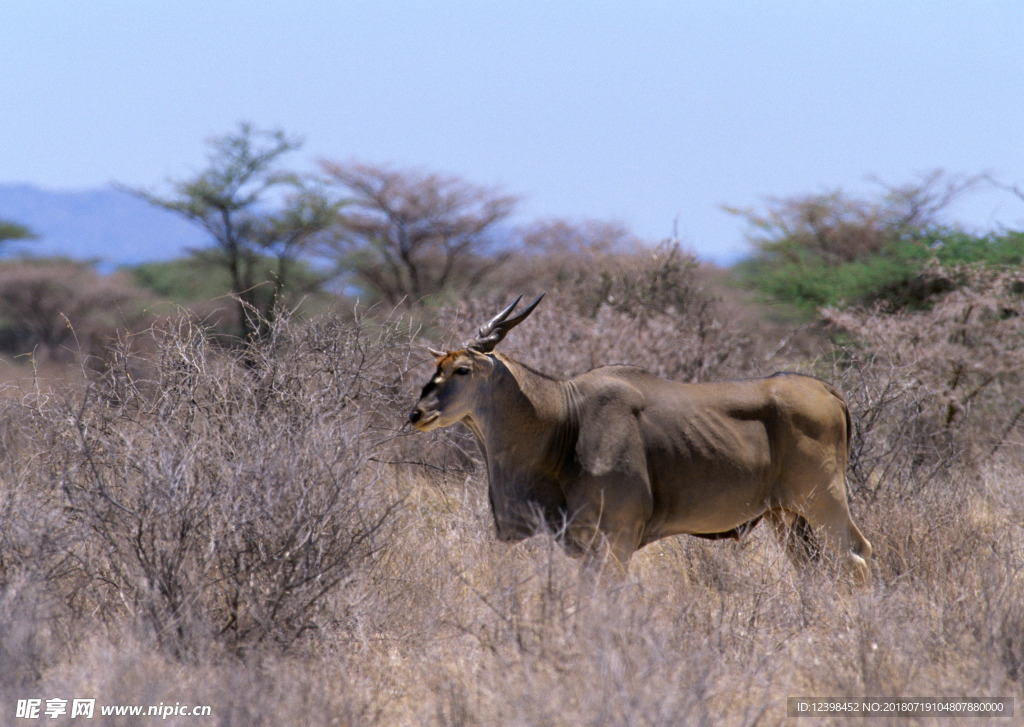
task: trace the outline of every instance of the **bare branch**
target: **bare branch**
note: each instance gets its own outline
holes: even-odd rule
[[[344,217],[329,251],[352,275],[356,284],[369,288],[371,293],[394,304],[405,298],[416,300],[451,289],[468,290],[482,283],[507,257],[497,244],[495,230],[512,212],[517,199],[488,188],[475,186],[457,178],[358,163],[340,164],[324,161],[322,167],[331,184],[340,190],[346,205]]]

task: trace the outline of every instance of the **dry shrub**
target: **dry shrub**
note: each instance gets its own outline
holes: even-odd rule
[[[476,448],[459,434],[412,434],[402,424],[431,361],[410,344],[411,332],[396,325],[328,318],[309,323],[283,323],[275,336],[244,352],[223,351],[190,323],[157,329],[152,354],[124,351],[102,379],[1,400],[0,535],[0,715],[24,697],[94,696],[104,704],[208,703],[218,724],[470,724],[545,725],[785,724],[787,697],[1006,696],[1024,699],[1024,530],[1020,463],[1005,446],[993,460],[950,463],[929,478],[927,432],[897,437],[900,416],[935,421],[910,361],[893,368],[892,350],[837,370],[857,411],[875,417],[861,431],[865,472],[887,466],[884,488],[854,488],[853,515],[875,547],[875,588],[855,593],[825,570],[795,572],[766,527],[739,543],[670,538],[638,552],[625,579],[609,580],[564,555],[551,533],[511,545],[497,542]],[[705,355],[691,339],[700,307],[676,315],[688,332],[654,330],[672,320],[666,306],[617,308],[607,300],[588,312],[566,290],[557,290],[504,345],[528,362],[564,374],[625,358],[683,378],[717,377],[747,365],[727,322],[707,338]],[[465,339],[503,301],[486,301],[446,314],[449,342]],[[901,717],[872,719],[874,725],[906,724]],[[195,718],[170,718],[165,724],[195,724]]]
[[[989,457],[1010,441],[1020,451],[1019,425],[1024,414],[1024,384],[1020,364],[1024,357],[1024,273],[963,267],[950,269],[934,268],[925,273],[925,283],[940,292],[926,311],[891,310],[884,308],[825,311],[829,323],[855,337],[838,361],[835,374],[851,405],[857,429],[851,467],[857,482],[872,487],[891,477],[912,477],[919,488],[932,477],[974,457]]]
[[[0,348],[15,354],[35,352],[39,358],[64,362],[75,361],[80,355],[101,356],[121,328],[138,329],[148,317],[144,308],[153,301],[149,295],[135,287],[125,273],[99,275],[90,265],[61,259],[49,260],[7,261],[0,265]]]
[[[696,261],[674,244],[669,243],[647,251],[581,257],[578,269],[562,268],[563,279],[551,290],[526,324],[516,330],[502,346],[502,351],[551,374],[573,376],[602,365],[626,363],[645,367],[658,375],[681,381],[698,381],[750,373],[756,353],[755,341],[742,329],[732,324],[716,296],[701,283]],[[455,349],[482,324],[508,303],[509,292],[483,300],[472,300],[440,313],[440,327],[447,332],[444,344]]]
[[[848,487],[855,498],[875,499],[884,486],[912,497],[931,484],[948,479],[952,469],[959,472],[966,461],[965,443],[956,430],[942,428],[932,415],[932,403],[921,389],[916,365],[894,359],[889,350],[869,352],[849,348],[840,351],[833,361],[832,378],[842,392],[850,410],[853,427],[848,468]]]
[[[65,595],[69,619],[91,618],[116,631],[126,619],[160,650],[176,658],[199,659],[210,649],[240,653],[270,644],[286,649],[346,616],[333,609],[333,594],[360,575],[363,566],[381,546],[395,502],[379,487],[382,465],[374,461],[375,450],[394,430],[396,385],[407,365],[409,331],[395,325],[341,324],[334,319],[302,327],[279,326],[277,335],[237,353],[215,348],[203,329],[184,320],[153,331],[155,358],[141,361],[122,348],[118,364],[76,391],[30,393],[17,409],[25,430],[12,483],[28,504],[48,514],[52,544],[27,532],[12,535],[4,550],[5,575],[20,569],[37,572]],[[10,518],[15,527],[30,522],[21,511]]]

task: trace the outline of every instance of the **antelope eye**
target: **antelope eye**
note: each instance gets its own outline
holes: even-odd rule
[[[459,366],[454,370],[454,374],[459,375],[466,375],[470,373],[470,368],[466,366]]]

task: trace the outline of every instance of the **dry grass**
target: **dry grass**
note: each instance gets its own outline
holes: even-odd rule
[[[244,353],[215,349],[201,330],[186,324],[153,331],[138,355],[124,352],[105,373],[48,392],[28,387],[3,398],[0,502],[0,716],[11,722],[17,699],[88,696],[104,704],[209,704],[212,724],[617,725],[786,724],[786,697],[1006,696],[1024,698],[1024,456],[1011,445],[981,461],[945,447],[929,460],[893,423],[912,409],[914,390],[881,369],[860,368],[858,412],[878,423],[861,431],[863,471],[886,471],[886,478],[855,478],[852,508],[875,549],[875,586],[867,593],[852,592],[825,572],[796,573],[764,528],[740,544],[673,538],[641,550],[623,580],[609,580],[563,555],[553,538],[541,535],[511,547],[495,542],[484,481],[472,446],[461,433],[413,434],[402,422],[428,369],[407,326],[330,317],[311,323],[283,323],[276,338]],[[614,313],[621,352],[656,346],[658,367],[696,378],[757,367],[755,351],[728,347],[747,339],[715,318],[713,306],[690,308],[705,319],[704,352],[672,348],[692,344],[693,328],[681,324],[666,344],[668,310],[582,312],[557,305],[517,332],[524,360],[545,367],[530,351],[550,354],[557,370],[585,369],[591,356],[605,355],[600,331]],[[542,349],[543,330],[555,315],[579,337],[574,347]],[[171,718],[165,724],[205,724],[200,718]],[[472,332],[451,323],[449,339]]]

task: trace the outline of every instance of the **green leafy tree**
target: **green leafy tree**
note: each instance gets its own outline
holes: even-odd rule
[[[883,192],[875,197],[856,198],[840,190],[820,194],[768,200],[765,210],[725,208],[748,221],[753,252],[751,258],[736,267],[741,278],[771,298],[789,304],[806,313],[842,303],[863,303],[885,298],[900,304],[912,303],[914,283],[930,260],[957,262],[973,257],[1004,257],[1014,242],[974,236],[940,222],[942,214],[955,200],[978,184],[979,178],[951,177],[936,171],[913,184],[896,187],[883,185]]]
[[[322,277],[310,282],[307,275],[300,286],[294,273],[301,257],[310,251],[315,240],[335,223],[339,206],[328,201],[313,181],[278,168],[280,158],[302,146],[279,130],[263,131],[243,123],[235,133],[212,139],[207,169],[191,179],[172,183],[172,193],[166,196],[133,190],[151,203],[180,214],[208,232],[214,243],[210,248],[192,251],[199,262],[226,270],[231,294],[237,302],[237,326],[244,340],[265,335],[285,294],[302,294],[325,283]],[[268,274],[266,259],[275,261]]]

